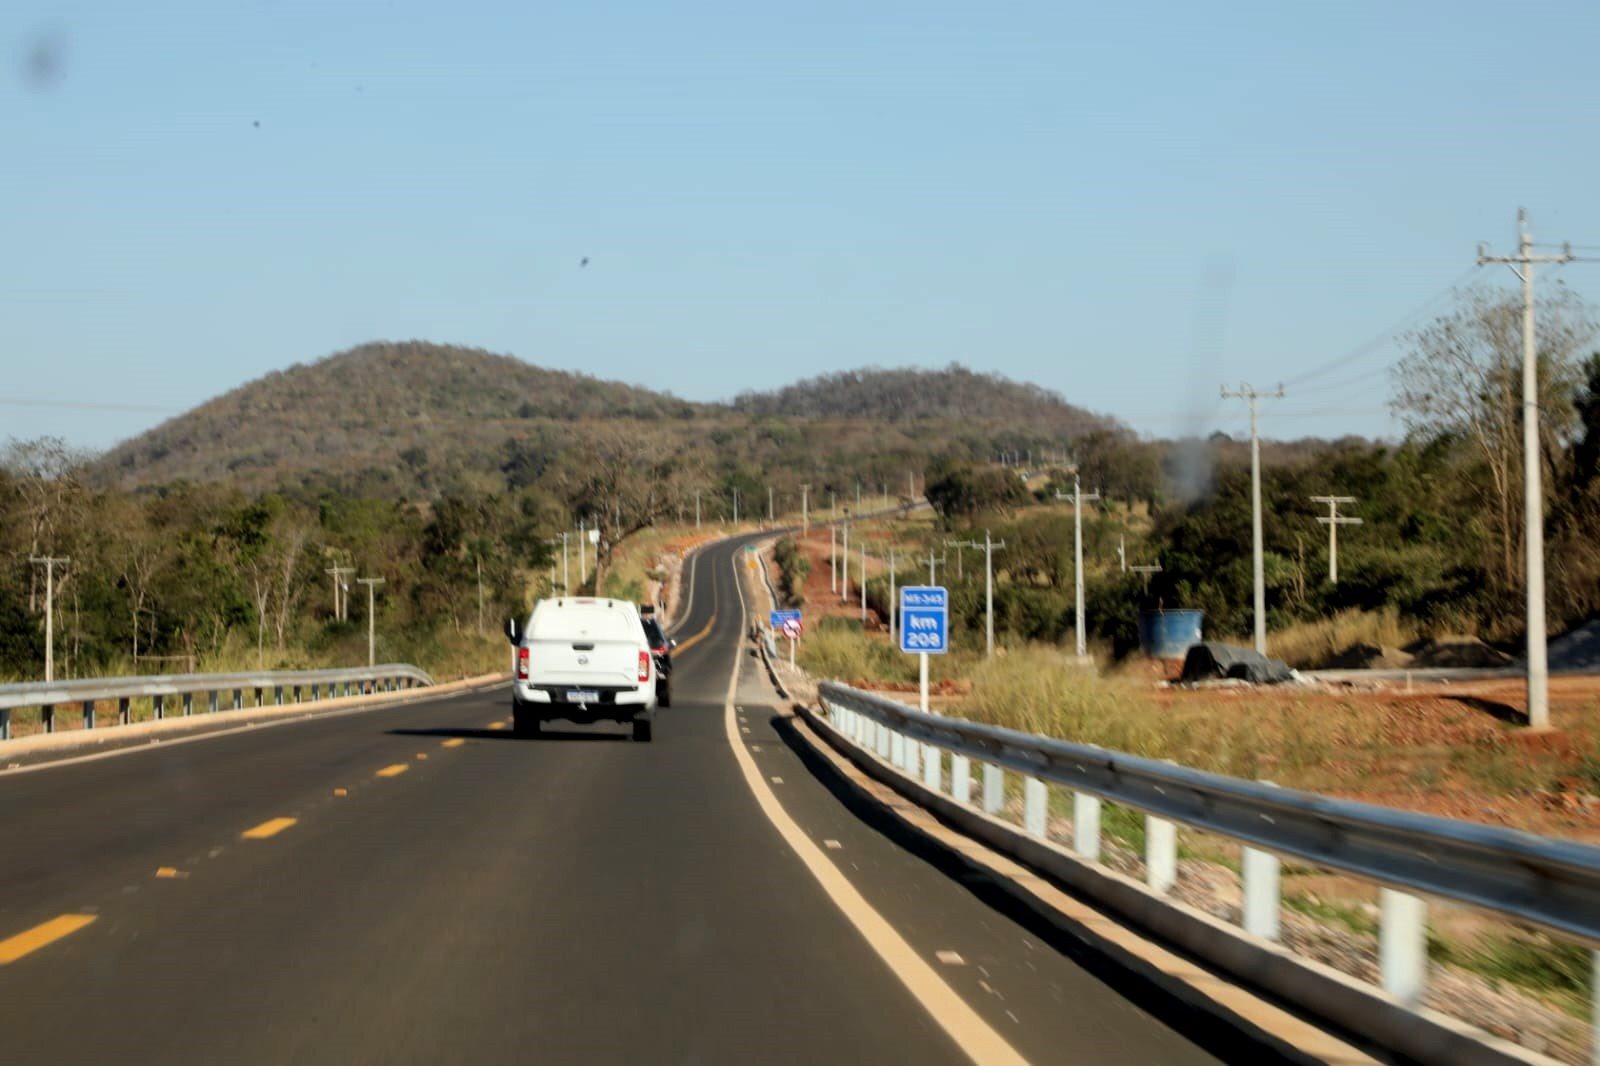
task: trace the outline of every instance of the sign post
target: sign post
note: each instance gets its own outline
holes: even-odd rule
[[[929,655],[948,653],[949,608],[948,589],[938,586],[907,586],[900,589],[900,648],[903,652],[918,654],[920,659],[920,709],[926,713],[929,709]]]
[[[769,625],[775,633],[781,632],[790,641],[790,665],[795,666],[797,644],[803,631],[802,612],[796,609],[789,610],[772,610],[769,616]]]

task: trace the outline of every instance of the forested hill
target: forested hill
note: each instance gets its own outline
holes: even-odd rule
[[[165,483],[181,479],[259,481],[253,474],[292,474],[316,465],[331,474],[347,473],[373,465],[391,465],[406,452],[412,465],[425,461],[473,467],[496,464],[505,424],[609,418],[658,421],[691,418],[705,407],[629,385],[535,366],[515,358],[476,349],[411,341],[372,343],[266,375],[203,404],[110,451],[95,466],[100,480],[128,484]],[[471,454],[480,447],[488,448],[488,456]]]
[[[939,371],[913,368],[854,370],[818,376],[772,392],[742,394],[733,402],[737,410],[757,415],[820,418],[848,418],[887,421],[958,418],[994,419],[1085,432],[1115,428],[1112,420],[1071,405],[1058,394],[1033,384],[1015,382],[996,374],[975,372],[957,364]]]

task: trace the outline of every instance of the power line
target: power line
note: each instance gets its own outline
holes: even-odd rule
[[[1460,274],[1445,287],[1399,320],[1358,347],[1285,381],[1284,385],[1299,385],[1367,356],[1393,337],[1393,335],[1430,311],[1453,294],[1456,289],[1476,272],[1475,267]]]

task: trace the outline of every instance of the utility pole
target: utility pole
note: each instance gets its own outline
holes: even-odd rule
[[[985,554],[986,637],[986,655],[992,658],[994,645],[993,578],[992,556],[995,549],[1002,549],[1006,546],[1004,541],[996,542],[992,540],[990,531],[986,529],[984,542],[968,541],[963,542],[947,541],[947,546],[958,547],[958,561],[960,558],[959,549],[966,548],[983,549]],[[932,560],[930,555],[930,568]]]
[[[1479,267],[1488,263],[1506,263],[1522,282],[1523,304],[1522,327],[1523,355],[1522,375],[1525,497],[1524,518],[1526,620],[1527,701],[1529,726],[1540,730],[1549,726],[1543,527],[1543,500],[1540,459],[1538,390],[1535,335],[1534,270],[1535,263],[1566,263],[1575,259],[1568,243],[1560,254],[1535,256],[1526,209],[1519,209],[1519,250],[1516,256],[1494,256],[1487,254],[1486,245],[1480,243],[1477,258]]]
[[[936,558],[931,548],[928,559],[929,571],[929,585],[936,585]]]
[[[838,529],[830,522],[829,526],[830,540],[830,591],[836,593],[838,588],[837,541]]]
[[[385,579],[381,578],[363,578],[356,581],[367,586],[369,604],[368,615],[369,659],[369,667],[375,666],[375,587],[385,583]]]
[[[46,569],[47,578],[45,610],[45,682],[53,681],[53,604],[54,582],[53,577],[56,566],[64,566],[70,563],[70,557],[30,557],[30,562],[35,565],[43,565]]]
[[[895,546],[891,543],[889,551],[889,612],[888,625],[891,642],[896,642],[898,638],[897,623],[897,580],[896,573],[897,559]]]
[[[738,490],[736,487],[732,489],[732,524],[737,525],[739,521],[739,497]]]
[[[773,487],[769,485],[768,494],[769,498],[768,515],[768,522],[769,526],[775,524],[774,495]]]
[[[1327,517],[1317,516],[1317,522],[1327,525],[1329,530],[1329,561],[1328,580],[1330,584],[1337,584],[1338,577],[1337,554],[1337,530],[1340,525],[1360,525],[1364,521],[1358,517],[1341,516],[1338,512],[1339,504],[1353,504],[1357,498],[1342,496],[1310,496],[1311,501],[1328,504],[1329,512]]]
[[[862,513],[862,485],[859,480],[856,484],[856,510],[857,514]]]
[[[1137,565],[1127,568],[1144,576],[1144,591],[1147,598],[1148,596],[1150,575],[1162,572],[1163,568],[1160,563],[1151,565]]]
[[[839,592],[842,601],[848,601],[849,592],[848,581],[849,560],[850,556],[849,539],[850,530],[849,517],[849,509],[845,508],[842,538],[841,567]]]
[[[484,598],[481,565],[481,557],[475,553],[476,574],[477,582],[478,634],[482,637],[484,629],[483,624]]]
[[[914,503],[916,498],[915,471],[908,471],[908,489],[910,501]]]
[[[345,580],[345,576],[356,572],[355,567],[341,566],[336,565],[324,571],[332,575],[334,587],[334,609],[336,621],[348,621],[348,584]]]
[[[1125,535],[1119,535],[1119,542],[1118,551],[1120,571],[1124,573],[1128,570],[1126,558]]]
[[[1075,533],[1074,556],[1075,580],[1075,640],[1077,656],[1081,659],[1086,655],[1085,624],[1085,602],[1083,568],[1081,505],[1085,500],[1095,501],[1101,498],[1099,491],[1086,495],[1082,494],[1078,470],[1073,468],[1074,490],[1073,494]],[[1065,498],[1058,492],[1057,499]]]
[[[584,520],[580,518],[579,538],[580,558],[580,587],[586,580],[586,546],[587,540]]]
[[[1266,652],[1266,618],[1264,584],[1264,551],[1263,546],[1258,415],[1258,400],[1282,398],[1286,393],[1281,385],[1273,392],[1259,391],[1243,383],[1239,389],[1230,391],[1224,387],[1219,391],[1222,398],[1242,398],[1249,402],[1251,431],[1253,560],[1254,601],[1253,605],[1255,650],[1264,656]]]
[[[861,543],[861,558],[860,577],[858,581],[860,596],[861,620],[864,628],[867,620],[867,547],[864,538]]]
[[[809,484],[805,484],[801,486],[802,490],[802,534],[806,533],[809,529],[808,506]]]
[[[695,527],[697,530],[701,528],[701,493],[697,490],[695,493]]]

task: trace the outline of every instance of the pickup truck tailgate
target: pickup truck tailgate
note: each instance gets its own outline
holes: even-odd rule
[[[638,641],[568,639],[529,640],[529,684],[571,687],[634,687],[637,683],[640,645]]]

